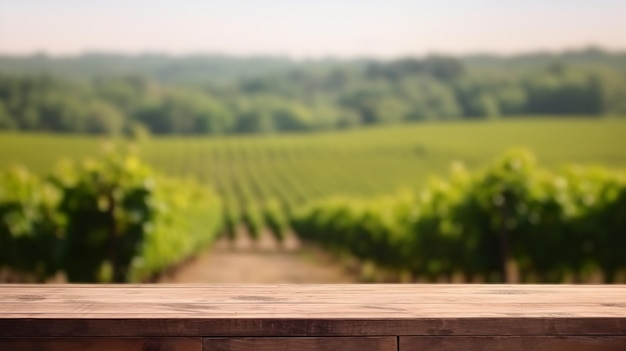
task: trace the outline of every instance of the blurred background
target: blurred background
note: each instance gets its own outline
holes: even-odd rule
[[[409,1],[399,0],[325,1],[147,1],[3,0],[0,4],[0,282],[226,282],[255,283],[414,282],[607,283],[626,282],[626,24],[626,2],[614,0],[530,1]]]

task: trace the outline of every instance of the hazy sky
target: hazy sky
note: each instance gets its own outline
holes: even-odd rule
[[[160,52],[175,54],[200,53],[219,53],[241,55],[271,54],[298,57],[336,56],[341,57],[368,56],[388,57],[435,52],[454,54],[478,52],[511,53],[541,49],[558,50],[566,48],[578,48],[592,44],[611,49],[626,49],[626,0],[473,0],[344,0],[193,0],[0,0],[0,53],[22,53],[45,52],[51,54],[75,54],[87,51],[125,52],[129,53]]]

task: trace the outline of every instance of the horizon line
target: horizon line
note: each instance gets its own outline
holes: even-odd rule
[[[136,52],[132,52],[121,50],[89,49],[74,53],[51,53],[44,50],[37,50],[21,53],[0,51],[0,57],[17,59],[42,57],[48,59],[71,59],[92,56],[112,56],[132,58],[149,57],[183,58],[198,57],[220,57],[234,59],[282,59],[294,61],[322,61],[326,60],[345,61],[372,60],[393,60],[409,58],[448,57],[460,58],[477,57],[513,58],[514,57],[540,55],[552,55],[556,56],[570,53],[595,52],[614,55],[626,54],[626,47],[617,49],[594,44],[587,44],[574,47],[555,49],[539,48],[505,53],[486,49],[463,53],[451,53],[443,51],[433,50],[423,53],[411,53],[392,55],[377,55],[373,54],[351,55],[296,55],[284,53],[233,53],[213,51],[203,51],[179,53],[162,50],[144,50]]]

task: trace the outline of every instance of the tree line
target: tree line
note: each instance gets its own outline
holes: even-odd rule
[[[114,57],[102,64],[102,74],[65,74],[69,68],[26,71],[18,69],[20,60],[0,59],[0,129],[11,130],[98,134],[135,133],[142,130],[155,134],[190,135],[330,130],[366,125],[421,121],[505,118],[509,116],[582,115],[589,116],[626,115],[626,65],[625,55],[591,52],[587,60],[580,59],[585,55],[533,56],[527,59],[461,58],[434,56],[383,61],[360,60],[289,63],[280,68],[279,61],[234,61],[230,67],[220,60],[229,80],[216,73],[213,80],[207,72],[217,72],[187,59],[180,59],[180,67],[170,73],[179,78],[163,79],[163,70],[156,72],[132,66],[118,75],[111,69],[116,61]],[[190,75],[195,70],[202,79],[194,80],[180,78]],[[61,59],[40,59],[51,67]],[[24,60],[23,67],[32,67],[33,58]],[[248,67],[239,76],[233,72],[239,67]],[[85,57],[83,63],[89,63],[93,58]],[[605,59],[591,60],[599,55]]]

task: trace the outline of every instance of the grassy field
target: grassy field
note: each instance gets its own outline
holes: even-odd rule
[[[328,133],[261,136],[241,136],[210,138],[152,138],[143,142],[140,148],[141,156],[159,170],[178,176],[189,176],[212,183],[230,203],[244,207],[256,203],[261,207],[270,199],[275,199],[288,206],[312,199],[333,195],[346,195],[367,196],[392,192],[399,188],[419,188],[430,175],[446,173],[451,161],[461,161],[471,168],[483,164],[510,147],[526,147],[534,152],[543,166],[554,167],[568,163],[599,164],[619,168],[626,168],[626,118],[608,118],[599,120],[582,118],[516,119],[495,122],[465,122],[399,125]],[[97,154],[107,141],[103,139],[71,136],[24,134],[0,134],[0,169],[20,163],[40,173],[48,170],[61,158],[81,158]]]

